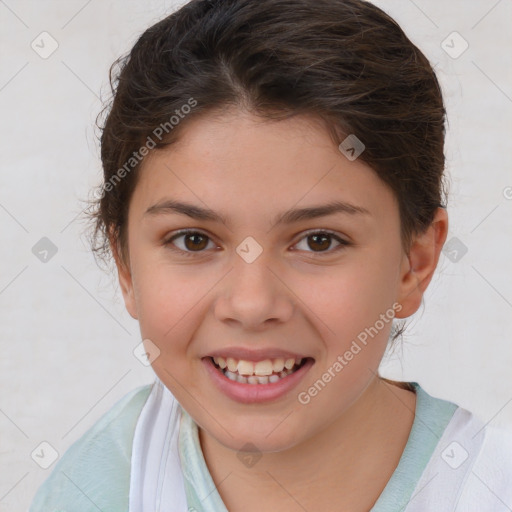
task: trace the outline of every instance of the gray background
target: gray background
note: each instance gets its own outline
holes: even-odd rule
[[[126,313],[115,275],[104,274],[96,265],[86,243],[80,213],[91,188],[100,183],[101,171],[93,121],[108,93],[108,69],[113,59],[130,48],[143,30],[176,8],[176,1],[48,1],[0,0],[1,46],[0,79],[1,142],[0,205],[0,464],[0,511],[26,510],[36,489],[54,468],[42,469],[30,456],[43,440],[61,454],[126,392],[153,381],[153,371],[134,358],[133,349],[141,342],[137,322]],[[444,91],[449,121],[446,155],[450,187],[449,210],[451,249],[443,254],[421,310],[411,319],[402,349],[384,359],[380,372],[388,378],[417,381],[432,395],[454,401],[493,424],[512,426],[512,340],[510,334],[512,323],[512,191],[511,160],[512,69],[511,0],[461,0],[390,0],[375,2],[393,16],[433,63]],[[58,251],[44,263],[31,250],[44,237],[50,239]],[[44,60],[31,46],[32,41],[49,50],[51,42],[40,33],[46,30],[58,44],[56,51]],[[452,31],[457,31],[470,46],[457,58],[450,57],[464,48]]]

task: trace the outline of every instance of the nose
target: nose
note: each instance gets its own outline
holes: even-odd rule
[[[271,262],[262,254],[255,260],[249,263],[241,257],[234,258],[234,266],[222,282],[214,308],[215,316],[219,321],[236,325],[245,330],[258,331],[265,330],[271,325],[287,322],[293,314],[294,308],[294,298],[291,290],[272,267]]]

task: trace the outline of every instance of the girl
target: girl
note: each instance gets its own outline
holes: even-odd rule
[[[140,324],[145,356],[158,376],[154,384],[129,393],[68,450],[38,492],[30,511],[251,512],[258,510],[384,512],[399,511],[509,510],[512,505],[512,437],[453,403],[430,396],[417,382],[393,382],[377,373],[384,352],[402,332],[393,322],[416,313],[435,270],[449,229],[443,187],[445,111],[439,85],[429,62],[391,18],[372,4],[358,0],[193,0],[142,34],[112,80],[114,99],[108,108],[101,139],[104,181],[94,216],[93,251],[114,256],[126,309]]]

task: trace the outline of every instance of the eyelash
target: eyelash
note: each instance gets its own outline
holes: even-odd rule
[[[211,238],[207,234],[197,230],[189,229],[181,230],[174,234],[163,242],[163,245],[175,252],[177,252],[187,257],[193,257],[197,254],[205,253],[205,250],[197,251],[185,251],[174,246],[173,241],[178,238],[187,235],[196,234],[208,238],[211,242]],[[305,232],[301,239],[297,243],[297,244],[304,239],[316,234],[321,234],[328,235],[341,244],[333,250],[328,250],[317,252],[311,251],[307,251],[314,255],[314,257],[320,257],[334,253],[344,249],[352,244],[336,235],[335,233],[329,230],[312,230]]]

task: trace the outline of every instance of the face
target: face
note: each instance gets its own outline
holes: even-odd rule
[[[399,208],[393,193],[360,158],[350,162],[336,147],[320,124],[306,117],[268,123],[250,114],[232,110],[221,117],[205,116],[188,122],[178,142],[161,151],[154,151],[146,158],[129,208],[128,225],[129,269],[118,265],[122,290],[129,313],[140,322],[141,335],[161,352],[152,364],[154,371],[201,428],[225,446],[237,450],[250,442],[263,452],[285,450],[313,437],[341,417],[374,378],[388,341],[393,313],[397,318],[413,313],[419,305],[417,276],[414,280],[410,258],[401,250]],[[317,217],[311,209],[336,203],[343,205],[337,210]],[[173,208],[169,201],[189,204],[196,209]],[[207,209],[220,217],[199,215],[200,209]],[[302,215],[283,213],[303,209]],[[227,364],[228,378],[220,369]]]

